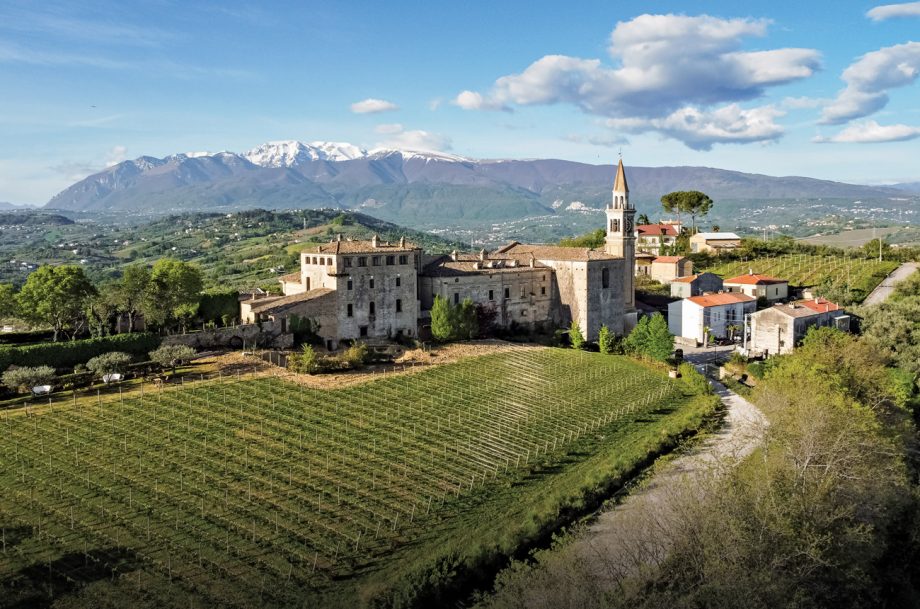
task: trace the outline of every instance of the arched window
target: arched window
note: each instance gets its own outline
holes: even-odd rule
[[[610,279],[609,274],[609,269],[605,267],[602,270],[602,288],[609,288]]]

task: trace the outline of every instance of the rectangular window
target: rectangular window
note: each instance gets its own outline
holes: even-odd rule
[[[367,261],[366,257],[361,256],[363,257],[358,257],[357,262],[357,266],[362,267],[368,266],[367,265]]]
[[[347,303],[347,317],[353,317],[353,305],[349,303],[348,305]]]
[[[546,294],[546,290],[545,286],[541,286],[541,295],[545,295]]]
[[[312,257],[312,264],[314,264],[314,265],[318,264],[318,258],[316,257]]]
[[[494,291],[489,289],[488,298],[490,301],[494,300]]]
[[[349,257],[345,257],[344,260],[344,267],[349,268],[352,266],[352,259]]]
[[[509,299],[510,297],[510,289],[509,287],[505,287],[504,290],[504,297],[505,299]]]
[[[352,290],[353,288],[353,281],[352,279],[348,279],[347,282],[347,290]]]
[[[396,287],[400,287],[401,285],[401,277],[399,276],[398,275],[395,279],[395,283]]]
[[[408,259],[407,255],[400,255],[399,258],[399,263],[400,265],[404,265],[408,263]]]
[[[379,266],[380,264],[380,256],[372,256],[372,266]]]
[[[402,301],[401,299],[397,299],[396,302],[396,312],[402,312]]]
[[[387,255],[389,256],[386,256],[385,261],[386,265],[391,266],[389,265],[394,265],[395,261],[395,257],[391,255]]]
[[[375,281],[373,277],[372,276],[369,280],[369,287],[370,289],[374,289],[375,285]]]
[[[521,299],[525,298],[525,287],[523,286],[521,286],[520,291],[520,297]]]
[[[368,330],[367,326],[361,326],[359,329],[359,333],[361,337],[366,337],[368,334]]]
[[[454,304],[459,304],[459,292],[455,292],[454,295]]]
[[[376,312],[375,302],[371,301],[369,304],[369,314],[370,316],[374,316]]]

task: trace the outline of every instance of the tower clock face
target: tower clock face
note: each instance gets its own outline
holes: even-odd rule
[[[633,221],[631,217],[627,217],[625,220],[625,232],[630,233],[633,231]]]

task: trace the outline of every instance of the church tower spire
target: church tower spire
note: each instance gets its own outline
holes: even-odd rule
[[[611,201],[605,210],[607,222],[606,230],[605,249],[607,253],[624,259],[623,279],[624,295],[624,303],[627,310],[633,309],[635,305],[634,296],[635,250],[634,219],[635,211],[629,200],[629,192],[624,165],[620,157],[615,177]]]

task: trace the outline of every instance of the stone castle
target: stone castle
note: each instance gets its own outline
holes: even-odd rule
[[[619,160],[611,199],[606,208],[606,236],[604,250],[599,249],[511,243],[491,252],[431,256],[403,239],[396,243],[384,242],[377,238],[361,241],[337,239],[301,254],[301,271],[281,277],[283,296],[268,296],[241,301],[241,317],[245,324],[269,319],[288,327],[294,316],[318,323],[318,333],[330,350],[338,347],[339,342],[369,338],[423,337],[430,324],[430,310],[437,295],[456,305],[467,299],[494,310],[496,325],[506,328],[517,326],[546,328],[567,326],[575,319],[588,340],[595,340],[603,324],[619,335],[626,333],[637,323],[634,295],[635,238],[634,209],[630,203],[624,165]]]

